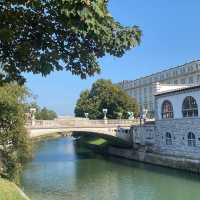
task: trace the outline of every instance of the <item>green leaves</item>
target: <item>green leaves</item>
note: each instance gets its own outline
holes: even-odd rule
[[[48,110],[48,109],[44,107],[45,108],[41,108],[43,109],[37,111],[36,114],[36,119],[41,120],[54,120],[57,116],[57,115],[54,111],[50,110]]]
[[[0,143],[1,149],[4,159],[4,169],[3,171],[6,176],[11,179],[15,179],[18,172],[21,168],[19,167],[31,154],[31,144],[28,138],[28,134],[25,128],[24,99],[28,94],[26,89],[17,85],[11,84],[13,85],[8,85],[0,86]]]
[[[130,97],[120,88],[116,85],[112,84],[113,83],[109,80],[97,80],[92,86],[91,91],[87,90],[81,93],[80,97],[77,102],[76,104],[75,111],[74,111],[76,116],[79,117],[85,117],[85,113],[89,113],[89,118],[94,119],[102,119],[103,117],[103,109],[105,108],[109,109],[107,114],[108,118],[112,119],[121,118],[128,118],[128,112],[133,112],[135,116],[136,115],[138,114],[138,106],[135,99],[134,99]]]
[[[107,7],[108,1],[104,0],[52,0],[48,1],[6,0],[0,3],[0,63],[3,63],[2,68],[5,73],[0,76],[0,81],[10,81],[15,80],[23,84],[24,80],[21,74],[24,72],[32,72],[35,74],[47,75],[53,71],[65,69],[72,72],[72,74],[78,75],[82,78],[87,78],[87,76],[91,76],[100,71],[100,66],[97,59],[103,57],[106,53],[118,57],[122,56],[126,51],[134,47],[140,43],[141,36],[141,32],[138,26],[128,27],[122,26],[119,22],[115,21],[108,11]]]

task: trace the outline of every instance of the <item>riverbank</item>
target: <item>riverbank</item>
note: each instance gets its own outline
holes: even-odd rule
[[[125,149],[113,147],[109,147],[108,149],[107,147],[106,154],[109,155],[119,157],[127,159],[155,165],[171,168],[177,169],[184,170],[200,174],[200,160],[196,160],[183,157],[177,157],[166,155],[157,154],[153,153],[150,153],[142,151],[138,151],[131,149]]]
[[[42,135],[38,135],[31,138],[31,140],[35,142],[43,140],[55,139],[58,138],[63,137],[63,134],[56,132],[52,133]]]
[[[104,137],[102,138],[101,136],[90,134],[82,136],[80,131],[80,136],[79,133],[74,134],[75,139],[76,138],[80,138],[77,141],[86,145],[92,148],[99,149],[97,148],[104,150],[111,146],[114,147],[128,149],[129,149],[133,146],[131,144],[116,137],[110,137],[108,138]]]
[[[0,178],[0,200],[30,200],[24,193],[20,188],[13,183],[7,180]]]
[[[145,163],[153,165],[157,165],[159,166],[177,169],[188,171],[200,174],[200,160],[197,160],[185,157],[181,157],[166,155],[159,154],[147,152],[146,153],[145,149],[140,150],[136,150],[132,148],[124,148],[120,145],[121,146],[117,146],[117,144],[101,139],[97,138],[93,138],[93,139],[90,138],[87,140],[82,141],[85,143],[87,147],[93,150],[97,153],[103,154],[106,156],[111,156],[118,157],[126,159]]]

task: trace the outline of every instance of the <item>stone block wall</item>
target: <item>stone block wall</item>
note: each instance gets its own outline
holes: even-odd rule
[[[149,145],[147,144],[153,145],[155,144],[156,130],[156,129],[155,125],[150,125],[146,124],[148,125],[137,126],[133,126],[131,130],[133,134],[132,133],[133,137],[133,143],[135,143],[143,145]]]
[[[116,136],[121,139],[127,142],[132,144],[132,133],[130,129],[131,128],[118,128],[116,131]]]
[[[177,156],[190,157],[188,158],[200,159],[200,118],[183,118],[181,119],[176,119],[160,120],[156,121],[156,128],[155,147],[155,151],[162,154]],[[188,133],[191,132],[195,134],[195,139],[196,145],[195,147],[191,146],[188,145]],[[166,133],[169,132],[172,136],[172,144],[168,145],[166,143]]]

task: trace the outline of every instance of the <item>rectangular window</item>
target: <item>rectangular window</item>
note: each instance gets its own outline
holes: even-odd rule
[[[170,79],[168,82],[167,80],[167,84],[171,84],[171,83]]]
[[[174,80],[174,84],[178,84],[178,80]]]
[[[149,93],[152,94],[152,87],[149,87]]]
[[[200,74],[198,75],[197,76],[197,82],[200,82]]]
[[[184,78],[185,79],[181,79],[181,84],[185,84],[186,83],[186,79]]]
[[[200,69],[199,68],[198,62],[196,65],[196,70]]]
[[[157,82],[158,81],[158,77],[154,77],[154,82]]]
[[[189,77],[189,84],[192,84],[193,82],[193,77]]]

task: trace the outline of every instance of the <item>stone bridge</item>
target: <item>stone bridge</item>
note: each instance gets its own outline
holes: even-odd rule
[[[34,122],[27,124],[27,128],[29,132],[31,138],[57,133],[61,133],[65,135],[70,135],[75,132],[90,133],[92,133],[102,135],[107,135],[116,137],[116,133],[118,128],[121,127],[129,127],[135,124],[139,124],[138,120],[95,120],[83,119],[79,119],[73,118],[75,119],[67,120],[62,120],[58,119],[54,120],[45,120],[41,121],[39,120],[35,120]]]

